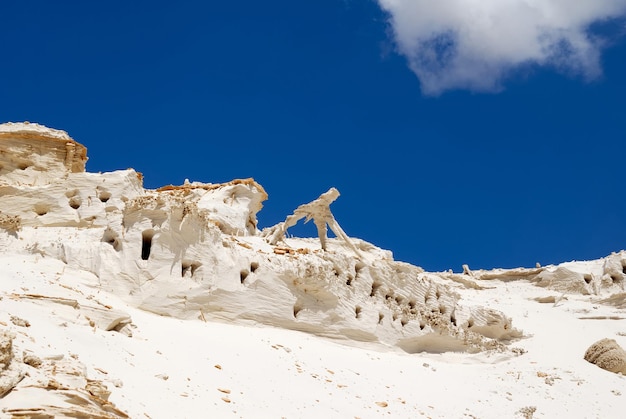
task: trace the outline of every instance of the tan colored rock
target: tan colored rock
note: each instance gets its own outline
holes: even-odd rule
[[[6,331],[2,331],[0,334],[0,371],[7,369],[11,362],[13,358],[13,353],[12,346],[13,336],[10,332]]]
[[[87,379],[87,383],[84,388],[93,396],[97,397],[101,400],[107,401],[111,393],[105,384],[98,380],[91,380]]]
[[[0,124],[0,174],[12,184],[46,184],[51,179],[62,177],[68,173],[80,173],[85,171],[85,164],[87,160],[87,151],[85,147],[72,139],[65,131],[55,130],[40,125],[24,122],[26,123],[10,123]]]
[[[30,327],[30,325],[29,321],[24,319],[17,316],[12,316],[14,315],[10,316],[10,319],[13,324],[20,327]]]
[[[23,351],[23,363],[31,366],[35,368],[39,368],[42,364],[42,360],[34,354]]]
[[[13,342],[14,336],[11,332],[5,331],[0,331],[0,398],[3,398],[7,394],[12,391],[15,386],[23,379],[24,373],[17,363],[13,362]]]
[[[626,351],[613,339],[605,338],[591,345],[584,355],[585,360],[596,365],[601,368],[614,373],[620,373],[626,375]]]
[[[13,215],[5,214],[0,211],[0,227],[11,233],[15,233],[21,229],[21,219],[18,215]]]

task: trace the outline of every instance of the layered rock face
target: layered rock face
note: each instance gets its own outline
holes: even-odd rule
[[[2,124],[0,128],[0,214],[5,221],[0,223],[0,243],[61,260],[69,266],[93,273],[97,279],[89,286],[111,292],[138,307],[152,312],[184,319],[221,320],[263,324],[299,330],[329,337],[396,346],[408,352],[458,350],[472,352],[503,347],[500,341],[520,335],[504,314],[481,307],[468,307],[459,303],[459,297],[446,285],[443,277],[423,272],[420,268],[393,260],[391,253],[354,238],[328,239],[323,250],[318,239],[266,239],[272,227],[264,233],[258,229],[257,216],[267,195],[263,188],[252,179],[237,180],[222,184],[189,183],[152,190],[143,189],[141,176],[131,169],[101,174],[85,173],[86,149],[64,133],[33,124]]]
[[[34,185],[41,185],[53,182],[59,178],[63,178],[69,173],[81,173],[85,171],[85,164],[87,160],[85,147],[71,139],[65,131],[50,129],[37,124],[21,123],[8,123],[2,125],[0,129],[0,174],[3,178],[12,183]]]

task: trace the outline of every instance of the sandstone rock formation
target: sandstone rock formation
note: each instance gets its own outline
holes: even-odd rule
[[[0,176],[0,212],[19,221],[19,226],[0,223],[0,243],[61,260],[71,267],[93,273],[97,279],[93,287],[111,292],[140,308],[156,313],[186,319],[210,319],[258,323],[305,331],[320,335],[395,346],[408,352],[456,350],[476,351],[502,347],[501,341],[520,335],[502,313],[480,307],[465,307],[440,276],[425,274],[420,268],[393,260],[391,254],[359,239],[347,237],[330,212],[329,205],[339,194],[334,188],[311,203],[299,207],[285,222],[262,235],[258,228],[257,214],[268,194],[252,179],[237,180],[221,184],[189,183],[152,190],[143,189],[141,176],[131,169],[99,174],[84,172],[86,149],[62,132],[31,124],[2,124],[0,128],[0,147],[4,151]],[[319,227],[323,252],[313,239],[284,239],[284,231],[302,217],[313,219]],[[325,224],[329,225],[340,238],[325,239]]]
[[[85,171],[85,164],[87,160],[85,147],[71,139],[65,131],[50,129],[37,124],[21,123],[16,124],[8,123],[1,126],[0,133],[0,174],[5,179],[17,184],[34,185],[46,184],[55,178],[63,178],[69,173],[80,173]]]
[[[608,294],[623,293],[626,289],[626,251],[616,252],[600,260],[604,263],[600,265],[583,262],[569,262],[554,266],[530,268],[480,270],[470,271],[468,266],[463,275],[451,273],[442,273],[446,278],[457,281],[465,281],[469,280],[484,281],[497,279],[509,281],[523,280],[531,282],[537,286],[565,293],[573,293],[585,295],[594,295],[599,296]]]
[[[305,223],[313,219],[316,226],[322,249],[327,251],[327,224],[339,239],[340,238],[355,252],[358,257],[362,256],[335,219],[330,209],[330,204],[336,200],[339,196],[339,192],[336,188],[332,188],[315,200],[307,204],[300,205],[293,214],[288,216],[285,221],[263,231],[262,234],[267,237],[270,244],[275,245],[280,241],[284,240],[287,229],[295,225],[300,219],[305,218]]]

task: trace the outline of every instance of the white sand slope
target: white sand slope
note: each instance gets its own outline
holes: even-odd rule
[[[92,175],[83,171],[86,154],[65,133],[30,124],[0,125],[0,275],[0,417],[187,418],[282,418],[475,417],[479,418],[532,417],[622,418],[626,390],[624,376],[602,369],[583,358],[589,346],[605,337],[626,348],[626,252],[615,253],[601,260],[527,269],[433,273],[393,260],[391,253],[355,238],[329,239],[323,252],[317,239],[271,237],[257,229],[256,216],[268,194],[252,179],[218,185],[193,183],[153,191],[145,190],[134,170]],[[72,141],[68,148],[58,141]]]
[[[511,344],[527,352],[520,356],[498,353],[467,353],[409,354],[387,348],[368,348],[349,341],[335,342],[300,332],[264,327],[175,319],[144,312],[122,302],[119,298],[86,285],[95,279],[84,272],[68,269],[62,262],[43,257],[5,254],[0,260],[3,267],[0,324],[15,334],[14,349],[19,359],[24,352],[34,354],[44,362],[38,369],[24,364],[20,367],[28,374],[0,403],[7,417],[29,409],[68,405],[63,391],[41,390],[53,379],[70,388],[80,388],[85,382],[76,383],[78,377],[100,381],[111,391],[109,400],[121,411],[134,418],[237,417],[437,417],[524,417],[534,410],[534,417],[620,418],[624,403],[625,381],[623,376],[605,371],[583,360],[584,351],[594,342],[608,336],[626,345],[626,313],[621,309],[597,303],[597,297],[555,293],[523,281],[505,282],[493,279],[484,290],[459,289],[466,300],[504,310],[512,315],[527,337]],[[105,305],[128,313],[132,319],[132,337],[91,326],[84,313],[65,303],[26,297],[30,294],[68,298],[78,301],[81,307]],[[15,326],[11,321],[11,315],[28,321],[29,327]],[[559,303],[539,303],[533,299],[553,295]],[[81,370],[75,376],[63,371],[67,368]],[[49,372],[57,365],[57,374]]]

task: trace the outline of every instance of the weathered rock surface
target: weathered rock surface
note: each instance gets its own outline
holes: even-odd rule
[[[0,141],[4,157],[0,181],[0,211],[10,217],[19,217],[20,227],[8,228],[0,237],[2,244],[61,260],[69,266],[93,273],[98,279],[92,286],[115,294],[136,306],[159,314],[188,319],[212,319],[258,323],[305,331],[320,335],[397,346],[408,352],[454,350],[477,351],[502,347],[499,341],[521,335],[502,313],[480,307],[465,307],[441,277],[425,274],[420,268],[393,260],[391,253],[355,238],[331,239],[322,243],[313,239],[265,239],[257,226],[257,214],[268,194],[252,178],[220,184],[207,184],[196,182],[150,190],[143,189],[141,176],[131,169],[101,174],[83,172],[87,151],[63,132],[31,124],[2,124],[0,128]],[[324,221],[339,228],[326,205]],[[115,323],[121,316],[113,315],[102,321]]]
[[[491,280],[513,281],[520,280],[530,281],[538,286],[565,293],[573,293],[585,295],[602,295],[626,292],[626,251],[615,252],[601,260],[601,265],[584,262],[569,262],[554,266],[529,268],[481,270],[471,271],[467,266],[463,275],[451,273],[442,273],[446,278],[457,281],[468,280],[486,281]]]
[[[601,368],[614,373],[620,373],[626,376],[626,351],[613,339],[606,338],[594,343],[594,344],[589,347],[584,356],[585,360],[596,365]]]
[[[0,330],[0,399],[8,393],[23,379],[24,375],[22,368],[14,361],[13,342],[14,336],[12,333],[5,330]]]
[[[0,175],[12,183],[31,185],[42,185],[48,183],[53,177],[64,178],[67,174],[85,172],[86,155],[87,151],[85,147],[71,139],[65,131],[51,129],[37,124],[23,123],[8,123],[2,125],[0,129]]]
[[[281,416],[282,408],[294,403],[311,413],[331,410],[309,410],[323,404],[341,416],[372,416],[371,404],[398,418],[428,413],[414,409],[442,394],[463,395],[471,408],[479,398],[487,408],[474,416],[487,418],[496,404],[502,417],[511,416],[517,407],[540,401],[536,378],[546,385],[545,402],[537,405],[539,413],[567,392],[569,410],[593,416],[601,405],[606,418],[619,411],[620,377],[597,370],[596,379],[577,375],[586,368],[578,348],[591,329],[598,336],[626,336],[621,324],[625,295],[626,252],[615,253],[601,260],[532,268],[476,270],[464,265],[462,273],[427,273],[418,267],[393,260],[391,253],[344,233],[331,211],[331,202],[340,195],[333,189],[288,215],[283,223],[259,231],[257,216],[268,194],[251,178],[219,184],[192,182],[151,190],[143,189],[142,177],[132,169],[100,174],[84,172],[85,155],[66,152],[54,141],[71,142],[67,134],[33,124],[0,125],[1,130],[24,159],[38,163],[33,170],[16,168],[5,146],[6,170],[0,171],[0,247],[3,251],[0,286],[0,410],[6,417],[192,417],[207,407],[220,417],[266,415]],[[321,240],[288,237],[285,230],[302,219],[315,222]],[[614,344],[590,350],[593,360],[614,370],[621,368]],[[521,334],[503,312],[512,313],[529,335],[512,349],[508,342]],[[357,350],[277,328],[291,329],[331,338],[363,350]],[[315,389],[295,403],[290,393],[294,387]],[[282,387],[260,388],[270,373]],[[585,399],[591,393],[601,402],[588,409]],[[20,146],[16,132],[29,144],[39,142],[40,148]],[[325,238],[326,225],[335,230],[339,239]],[[349,408],[333,409],[346,400],[354,400]],[[453,417],[470,414],[462,408]],[[414,386],[416,378],[429,386]],[[474,386],[466,386],[471,372]],[[532,406],[518,411],[534,413]],[[246,327],[261,324],[276,328]],[[437,353],[451,351],[479,354]],[[301,416],[302,411],[283,416]]]

